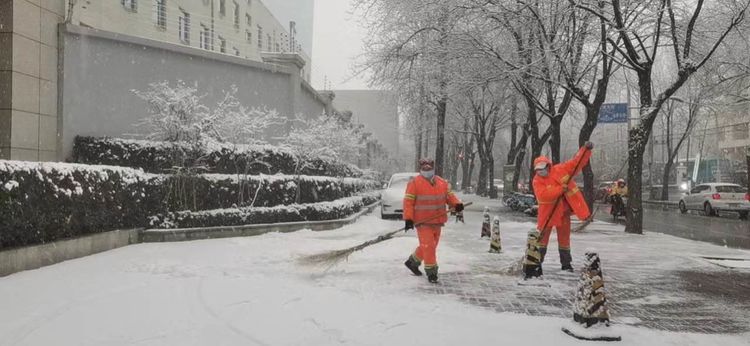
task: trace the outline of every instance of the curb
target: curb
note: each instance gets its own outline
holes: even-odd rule
[[[307,221],[283,223],[263,224],[255,224],[236,226],[221,226],[175,229],[148,229],[140,232],[139,238],[139,242],[143,243],[160,242],[172,242],[223,238],[253,236],[261,235],[266,233],[275,232],[286,233],[298,231],[304,229],[310,229],[314,231],[324,231],[336,229],[352,223],[361,216],[372,211],[380,202],[380,200],[365,207],[358,212],[344,219],[317,221]]]
[[[654,209],[667,210],[674,209],[678,209],[678,202],[668,201],[661,201],[643,200],[642,202],[642,206]]]
[[[48,243],[4,250],[0,250],[0,277],[20,272],[39,268],[139,243],[160,242],[171,242],[259,235],[272,232],[280,232],[285,233],[308,229],[315,231],[333,230],[355,222],[361,216],[372,211],[380,202],[380,200],[365,207],[355,214],[343,219],[319,221],[261,224],[238,226],[225,226],[201,228],[175,229],[134,229],[116,230],[91,234],[69,239],[65,239]]]

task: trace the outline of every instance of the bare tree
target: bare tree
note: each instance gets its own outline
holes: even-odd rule
[[[640,104],[639,109],[639,122],[629,130],[628,178],[630,187],[630,195],[628,200],[626,232],[642,234],[642,179],[643,157],[654,123],[661,108],[667,100],[675,94],[686,81],[708,61],[722,42],[744,19],[746,11],[750,2],[744,0],[715,2],[706,7],[705,1],[685,2],[676,7],[677,0],[652,0],[635,2],[614,0],[602,9],[594,0],[572,0],[575,5],[603,19],[613,29],[608,39],[628,68],[632,69],[637,75]],[[676,68],[675,79],[661,92],[655,94],[652,72],[662,47],[670,47]],[[699,29],[696,27],[716,27],[718,24],[724,27],[718,32],[707,29]]]

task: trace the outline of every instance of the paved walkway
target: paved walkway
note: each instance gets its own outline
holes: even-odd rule
[[[707,333],[741,333],[750,331],[750,300],[747,295],[750,290],[750,270],[729,269],[708,262],[699,255],[750,258],[750,252],[687,240],[657,233],[639,235],[625,234],[623,226],[596,221],[582,233],[572,235],[574,267],[588,248],[599,251],[613,322],[671,331]],[[522,255],[527,231],[533,226],[533,219],[509,211],[494,201],[483,200],[470,196],[464,198],[476,201],[466,214],[466,225],[451,223],[446,227],[440,246],[465,253],[471,262],[471,270],[441,273],[441,285],[419,287],[424,290],[437,294],[453,295],[463,301],[501,312],[514,312],[535,315],[572,317],[571,306],[579,274],[561,272],[553,234],[545,268],[545,279],[552,287],[538,287],[518,286],[516,277],[506,274],[506,269]],[[487,253],[488,239],[479,239],[483,205],[490,205],[494,215],[500,215],[504,251],[501,255]],[[476,231],[466,235],[466,228]]]

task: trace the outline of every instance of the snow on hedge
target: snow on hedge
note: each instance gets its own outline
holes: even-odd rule
[[[232,174],[242,173],[251,174],[274,174],[278,173],[289,174],[299,174],[319,176],[334,176],[361,177],[366,173],[354,165],[333,160],[318,158],[309,158],[299,171],[295,159],[295,153],[288,149],[270,145],[241,145],[226,143],[208,142],[198,146],[182,142],[164,142],[130,139],[86,137],[76,136],[74,143],[73,161],[81,163],[114,165],[143,168],[146,172],[163,173],[174,168],[176,158],[180,158],[180,166],[204,166],[211,173]],[[373,172],[368,173],[371,177]]]
[[[161,229],[223,226],[238,226],[242,225],[302,221],[316,221],[342,219],[360,211],[366,206],[376,202],[380,199],[380,194],[376,192],[369,192],[328,202],[305,204],[295,204],[270,207],[259,207],[231,208],[200,211],[182,211],[153,216],[150,219],[150,227]]]
[[[205,210],[234,207],[272,207],[280,205],[334,201],[377,188],[377,182],[364,179],[285,175],[220,175],[214,174],[190,176],[145,173],[143,170],[123,167],[61,163],[44,163],[0,160],[0,248],[41,243],[78,235],[121,228],[142,227],[148,225],[148,216],[180,210]]]

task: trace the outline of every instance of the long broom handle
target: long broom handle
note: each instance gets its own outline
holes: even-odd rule
[[[370,241],[362,244],[357,248],[358,250],[374,243],[382,241],[392,237],[395,234],[406,230],[406,226],[399,229],[379,236],[377,238]],[[447,210],[443,212],[420,221],[414,225],[415,228],[435,219],[439,218],[448,214],[451,210]],[[464,203],[464,207],[469,206],[473,204],[473,202]]]

